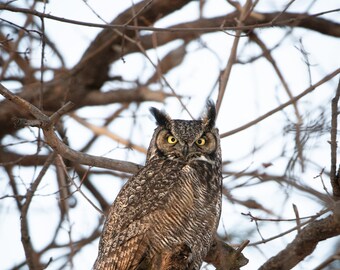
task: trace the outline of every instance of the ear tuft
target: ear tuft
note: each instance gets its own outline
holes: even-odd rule
[[[168,127],[169,123],[169,116],[165,113],[153,107],[151,107],[150,110],[151,113],[154,117],[156,121],[156,122],[159,126],[163,126]]]
[[[214,102],[212,100],[208,100],[206,104],[206,111],[205,115],[202,119],[204,125],[206,129],[211,129],[215,126],[216,116],[216,110]]]

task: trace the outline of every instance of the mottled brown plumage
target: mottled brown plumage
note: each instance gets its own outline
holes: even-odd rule
[[[130,270],[139,269],[164,270],[199,269],[209,249],[218,224],[221,207],[221,156],[218,130],[214,127],[216,114],[214,104],[208,101],[206,115],[200,120],[173,120],[166,114],[154,108],[150,109],[157,122],[158,126],[155,131],[148,150],[146,165],[125,184],[111,207],[104,226],[99,247],[99,254],[94,266],[94,270]]]

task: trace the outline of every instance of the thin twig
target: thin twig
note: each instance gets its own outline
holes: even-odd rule
[[[73,108],[75,104],[73,102],[69,101],[65,104],[59,109],[51,115],[50,120],[51,124],[55,124],[60,118],[61,117],[68,112]]]
[[[221,134],[220,137],[223,138],[228,136],[233,135],[250,127],[258,123],[272,115],[280,111],[286,107],[292,104],[311,92],[324,83],[330,80],[338,74],[340,73],[340,68],[339,68],[327,75],[325,77],[315,84],[309,87],[301,93],[293,98],[274,109],[259,117],[258,118],[251,121],[250,122],[235,129]]]
[[[149,7],[149,6],[153,1],[154,0],[149,0],[149,1],[145,3],[145,5],[140,8],[141,9],[136,12],[135,9],[135,5],[132,5],[132,9],[133,15],[125,24],[126,26],[130,24],[134,19],[135,23],[137,20],[135,20],[145,9]]]
[[[116,160],[103,157],[90,155],[76,151],[72,149],[63,143],[57,136],[54,131],[51,120],[48,116],[43,113],[36,107],[20,97],[15,95],[1,84],[0,85],[0,94],[9,100],[16,104],[27,112],[29,112],[42,122],[41,126],[43,130],[45,137],[46,142],[55,150],[65,158],[75,162],[80,163],[86,165],[116,170],[129,173],[134,173],[138,171],[141,167],[141,166],[131,162]],[[56,119],[60,115],[60,111],[63,112],[67,108],[73,104],[71,103],[67,103],[58,111],[52,119]]]
[[[261,270],[288,269],[292,269],[301,261],[313,252],[320,241],[326,240],[330,238],[338,236],[340,233],[340,227],[338,223],[333,215],[330,215],[322,219],[313,221],[302,229],[300,234],[296,235],[295,239],[290,243],[282,250],[277,254],[268,260],[258,269]]]
[[[237,251],[236,249],[237,254],[241,254],[241,253],[244,249],[250,242],[249,240],[244,240],[237,249]]]
[[[255,220],[259,221],[276,222],[290,222],[297,221],[296,218],[284,219],[286,218],[262,218],[254,216],[249,212],[247,213],[241,213],[242,215],[247,216],[249,217],[251,221],[255,221]],[[314,215],[299,217],[300,221],[306,219],[311,219],[319,217],[321,215],[330,211],[330,208],[325,208],[325,209]]]
[[[178,95],[175,90],[168,81],[162,73],[159,73],[160,77],[171,91],[173,95],[174,96],[175,96],[181,105],[191,118],[194,119],[194,118],[188,109],[183,102],[181,98],[182,97]],[[132,41],[139,49],[143,55],[147,58],[150,63],[154,68],[157,72],[158,67],[151,59],[147,53],[145,49],[140,41],[140,35],[138,31],[136,29],[136,36],[138,41],[132,40]],[[138,22],[135,22],[135,26],[136,24]]]
[[[39,104],[38,106],[40,110],[43,110],[43,106],[44,80],[44,76],[45,70],[44,66],[45,54],[45,47],[46,43],[45,34],[45,19],[44,17],[40,17],[41,23],[41,52],[40,71],[40,87]],[[46,1],[44,1],[43,8],[43,14],[45,14],[46,8]]]
[[[301,220],[299,214],[299,212],[297,207],[293,202],[292,206],[293,206],[294,213],[296,217],[297,230],[299,234],[301,230]]]
[[[324,182],[323,177],[324,169],[322,169],[320,173],[315,177],[314,176],[314,180],[316,178],[320,178],[323,188],[329,198],[330,201],[333,202],[334,202],[334,201],[327,188]]]
[[[77,185],[73,179],[73,177],[70,177],[67,171],[66,166],[61,156],[59,154],[58,157],[59,162],[62,166],[62,168],[65,174],[68,178],[73,184],[76,189],[76,191],[78,191],[93,207],[95,209],[102,215],[103,215],[103,212],[87,197],[81,189],[81,185],[79,186]],[[84,174],[83,179],[86,178],[86,174]]]
[[[249,244],[249,246],[255,246],[261,244],[268,243],[266,242],[272,241],[292,232],[299,229],[298,228],[298,227],[302,228],[304,226],[314,221],[319,217],[326,213],[331,209],[327,208],[325,209],[320,211],[316,214],[312,216],[307,220],[306,221],[299,224],[299,227],[298,225],[291,228],[279,234],[269,238],[265,239],[264,239],[261,241],[254,242]],[[258,220],[262,220],[257,218],[256,218],[252,219],[255,221]]]
[[[122,113],[128,106],[128,104],[124,103],[123,103],[121,107],[118,109],[110,116],[105,120],[105,122],[102,127],[106,127]],[[93,136],[81,150],[80,148],[80,152],[86,152],[93,144],[98,138],[99,136],[99,134],[93,134]]]
[[[219,86],[218,95],[216,103],[216,109],[218,115],[220,109],[227,85],[228,83],[232,68],[236,60],[238,44],[242,33],[242,30],[237,30],[234,38],[231,50],[226,67],[225,68],[221,74],[219,81]],[[248,12],[251,8],[252,1],[251,0],[247,0],[243,7],[241,8],[240,13],[239,20],[238,18],[237,25],[238,27],[243,26],[243,24],[249,14]]]
[[[340,248],[338,248],[336,252],[325,260],[325,261],[320,264],[315,268],[312,270],[319,270],[326,269],[325,267],[332,263],[333,262],[337,260],[339,261],[340,259]]]
[[[30,270],[39,269],[39,263],[40,265],[39,258],[35,252],[31,242],[27,217],[28,211],[35,192],[41,182],[49,167],[53,162],[57,153],[54,152],[50,154],[36,179],[31,185],[26,194],[25,198],[26,198],[25,202],[22,206],[20,219],[21,231],[21,239],[22,243],[25,253],[25,257],[27,261],[27,264]]]
[[[338,85],[335,96],[332,100],[331,107],[332,111],[331,126],[331,138],[330,142],[331,148],[331,160],[330,179],[333,190],[333,195],[337,197],[340,197],[340,186],[339,175],[337,172],[337,131],[338,133],[337,127],[338,109],[338,105],[340,94],[340,77],[339,80]]]
[[[48,123],[49,121],[49,117],[44,114],[36,107],[32,104],[28,102],[20,97],[15,95],[12,93],[5,87],[0,83],[0,94],[2,95],[8,100],[14,103],[26,111],[30,113],[36,118],[41,121]]]
[[[263,52],[264,57],[269,61],[277,75],[283,87],[287,94],[290,99],[293,99],[294,97],[287,83],[274,58],[271,54],[269,50],[263,41],[262,41],[254,32],[249,35],[250,39],[254,41],[261,49]],[[303,149],[301,141],[301,130],[300,128],[303,123],[303,120],[299,111],[299,109],[296,101],[295,100],[292,104],[294,109],[297,121],[296,122],[295,126],[296,130],[295,139],[296,147],[302,170],[303,172],[304,170],[304,164]]]
[[[6,10],[14,12],[18,12],[26,14],[31,14],[35,16],[42,17],[53,20],[76,25],[99,28],[108,28],[124,30],[132,30],[160,32],[206,32],[217,31],[236,30],[240,30],[244,31],[251,30],[255,28],[262,28],[276,26],[282,26],[303,20],[312,17],[318,17],[326,14],[335,13],[340,11],[340,8],[317,13],[315,14],[300,14],[301,16],[273,22],[273,21],[263,23],[259,23],[254,25],[223,27],[218,26],[214,27],[171,28],[154,27],[146,26],[122,25],[104,24],[92,23],[74,20],[64,18],[56,16],[49,14],[38,12],[39,11],[24,8],[20,8],[5,4],[0,4],[0,10]]]
[[[88,122],[76,115],[76,114],[73,113],[69,115],[79,123],[84,126],[91,130],[94,134],[99,135],[103,135],[108,137],[120,144],[122,144],[128,148],[134,149],[144,154],[146,154],[147,150],[143,147],[135,144],[123,138],[118,135],[111,132],[107,127],[103,126],[102,127],[94,125]]]
[[[272,23],[273,23],[278,20],[278,19],[282,14],[286,12],[289,7],[293,4],[293,2],[297,1],[295,0],[291,0],[280,13],[276,16],[274,18],[272,21]]]
[[[31,81],[35,81],[34,77],[29,66],[29,61],[21,57],[17,52],[19,48],[20,43],[25,35],[23,33],[29,33],[29,31],[37,31],[35,30],[27,30],[28,26],[32,23],[33,19],[32,16],[27,16],[23,27],[8,21],[1,18],[1,20],[9,24],[14,26],[15,28],[19,29],[18,34],[17,40],[12,43],[9,39],[6,43],[6,46],[0,46],[7,51],[9,58],[5,62],[1,64],[1,68],[0,81],[4,80],[8,69],[14,60],[24,73],[25,75],[25,80]],[[34,9],[37,2],[34,2],[30,8]],[[2,32],[0,35],[3,38]],[[42,35],[38,32],[40,37]]]

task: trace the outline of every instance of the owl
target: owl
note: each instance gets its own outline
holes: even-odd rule
[[[178,120],[155,108],[150,109],[157,123],[147,154],[146,165],[124,185],[110,209],[104,225],[99,245],[99,253],[93,268],[97,270],[147,270],[184,270],[199,269],[209,250],[218,225],[221,209],[221,190],[222,182],[220,142],[218,130],[215,126],[216,112],[214,102],[208,101],[206,112],[199,120]]]

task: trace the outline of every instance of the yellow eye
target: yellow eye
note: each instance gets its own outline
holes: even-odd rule
[[[205,145],[206,141],[202,136],[201,138],[199,138],[196,142],[197,145],[201,146]]]
[[[177,143],[178,140],[173,136],[169,135],[171,136],[168,136],[167,140],[169,144],[173,144]]]

